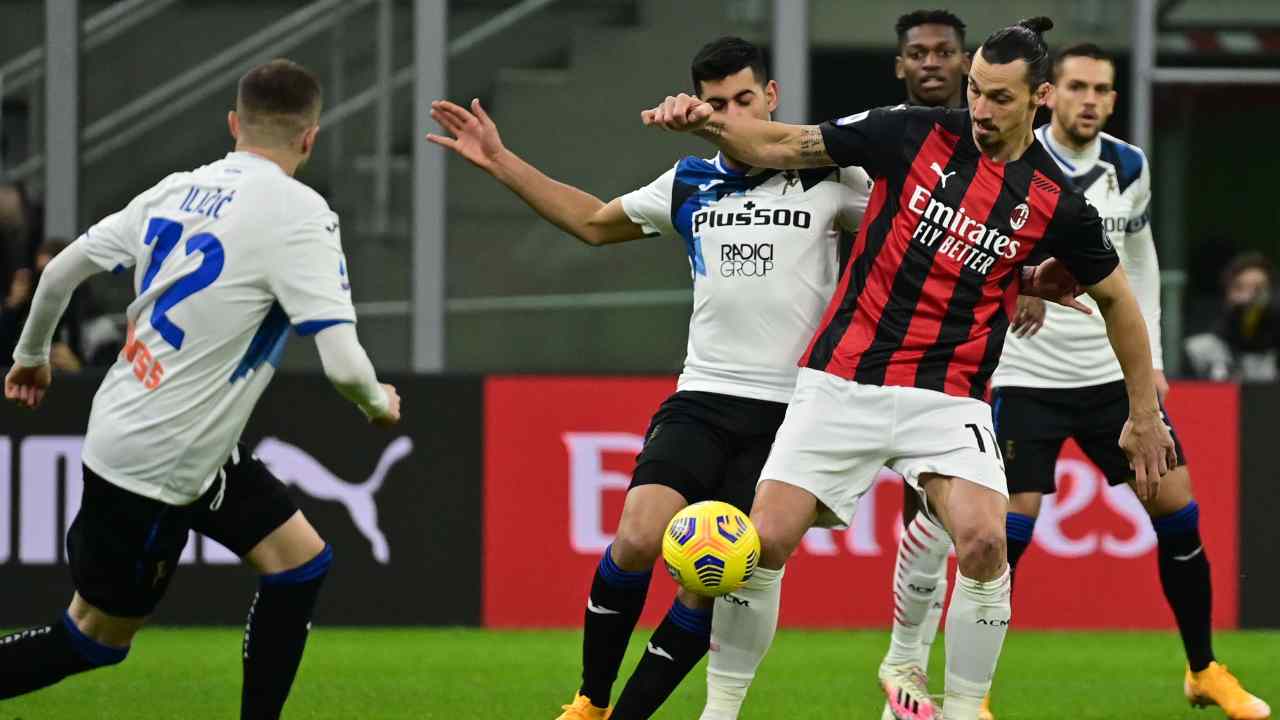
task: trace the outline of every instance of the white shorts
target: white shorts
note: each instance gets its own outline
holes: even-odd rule
[[[912,387],[863,385],[817,370],[801,368],[792,399],[760,479],[782,481],[813,493],[820,502],[818,526],[847,527],[854,517],[859,499],[872,487],[881,466],[899,472],[923,496],[919,480],[921,474],[932,473],[965,479],[1008,496],[1004,465],[993,428],[991,407],[983,401]]]

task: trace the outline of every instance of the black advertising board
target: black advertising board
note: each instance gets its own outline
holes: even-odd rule
[[[321,598],[317,621],[332,625],[476,625],[481,611],[482,382],[479,378],[391,377],[404,401],[404,423],[391,431],[373,427],[319,375],[283,375],[276,378],[258,405],[242,440],[287,484],[297,504],[334,549],[335,561]],[[34,413],[5,404],[0,410],[0,628],[51,622],[65,608],[72,591],[62,538],[79,503],[81,482],[80,455],[90,404],[100,376],[58,377],[44,405]],[[193,535],[155,622],[177,624],[242,624],[256,585],[253,573],[217,543]]]

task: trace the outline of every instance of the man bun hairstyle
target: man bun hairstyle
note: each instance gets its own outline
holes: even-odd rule
[[[719,80],[735,74],[746,68],[751,68],[755,79],[763,86],[770,80],[762,50],[754,44],[740,37],[724,36],[713,41],[702,47],[691,62],[691,73],[694,93],[700,96],[702,82]]]
[[[315,75],[300,64],[286,59],[275,59],[248,71],[239,81],[236,103],[236,109],[242,127],[252,142],[275,147],[289,146],[300,134],[318,124],[321,105],[321,87]]]
[[[1033,91],[1044,83],[1049,81],[1051,67],[1049,50],[1042,35],[1055,26],[1049,17],[1038,16],[1022,20],[1015,25],[995,31],[982,43],[981,56],[987,62],[993,64],[1006,64],[1023,59],[1027,64],[1027,83]]]

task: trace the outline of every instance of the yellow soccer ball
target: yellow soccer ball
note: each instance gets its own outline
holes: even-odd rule
[[[663,559],[672,578],[687,590],[703,596],[721,596],[741,588],[751,576],[756,567],[760,553],[760,541],[756,530],[747,515],[728,503],[717,501],[704,501],[689,506],[677,513],[667,527],[663,540]]]

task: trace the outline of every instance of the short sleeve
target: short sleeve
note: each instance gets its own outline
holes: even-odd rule
[[[1048,253],[1063,262],[1082,286],[1093,285],[1103,280],[1113,272],[1119,264],[1119,258],[1114,247],[1105,232],[1103,224],[1095,208],[1078,192],[1068,192],[1063,194],[1054,223],[1048,236]]]
[[[137,198],[126,208],[104,218],[90,227],[79,239],[79,244],[86,256],[102,269],[113,272],[119,272],[136,265],[143,233],[140,202]]]
[[[850,232],[857,232],[860,226],[867,207],[870,194],[873,184],[867,173],[858,167],[839,168],[840,183],[842,187],[837,215],[841,227]]]
[[[854,166],[862,167],[871,177],[880,177],[886,174],[894,150],[901,147],[910,114],[909,109],[902,105],[893,107],[873,109],[823,123],[820,128],[827,153],[836,165],[841,167]]]
[[[102,269],[115,273],[134,266],[144,249],[148,205],[181,177],[183,173],[176,173],[167,177],[159,183],[136,197],[123,209],[104,218],[89,228],[80,238],[80,245],[85,255]]]
[[[270,255],[267,273],[270,290],[282,307],[299,334],[310,335],[332,325],[346,322],[355,323],[356,317],[351,298],[349,275],[341,245],[339,221],[336,214],[327,211],[315,215],[302,222]]]
[[[671,205],[675,171],[674,167],[644,187],[621,196],[622,206],[631,221],[640,226],[647,235],[671,235],[675,233],[671,216]]]

